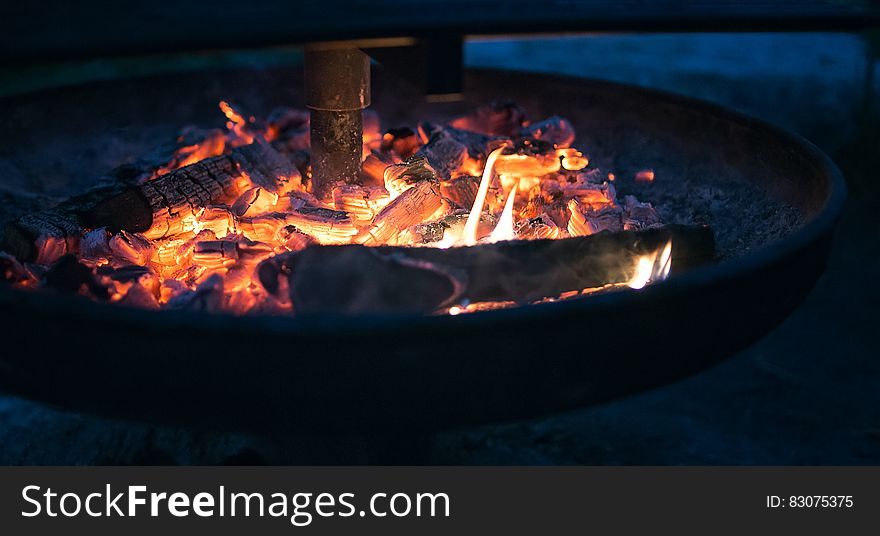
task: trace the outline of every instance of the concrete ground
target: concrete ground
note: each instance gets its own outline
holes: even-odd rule
[[[616,36],[511,42],[491,41],[468,44],[465,57],[470,65],[537,70],[608,79],[664,89],[723,104],[793,129],[821,146],[841,165],[851,185],[851,200],[839,229],[829,269],[804,305],[780,326],[753,347],[710,370],[682,382],[619,401],[538,420],[447,432],[433,438],[428,462],[439,464],[880,464],[880,352],[875,333],[880,299],[880,235],[877,231],[880,197],[875,170],[880,169],[880,130],[876,116],[878,87],[870,41],[861,36],[841,34],[776,34],[696,35]],[[280,445],[263,439],[236,435],[194,433],[108,420],[56,410],[0,394],[0,464],[202,464],[247,462],[306,463],[329,461],[352,444],[305,439]],[[316,447],[325,454],[315,458]]]

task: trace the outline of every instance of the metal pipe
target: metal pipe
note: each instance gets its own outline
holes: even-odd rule
[[[370,105],[370,59],[363,51],[353,48],[308,48],[305,52],[305,88],[306,106],[311,110],[310,130],[312,181],[312,192],[321,199],[338,183],[354,184],[360,180],[363,131],[362,110]]]

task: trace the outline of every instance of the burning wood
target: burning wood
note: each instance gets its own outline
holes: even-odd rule
[[[534,218],[522,220],[518,223],[516,230],[516,235],[522,239],[546,239],[555,240],[561,236],[561,231],[552,219],[546,214],[542,214]],[[572,234],[569,230],[570,236],[583,236],[583,234]]]
[[[479,187],[480,177],[466,176],[461,176],[449,181],[443,181],[441,184],[441,193],[444,197],[462,208],[469,208],[474,204]]]
[[[461,235],[469,215],[468,211],[459,209],[439,219],[411,226],[408,230],[414,244],[430,244],[442,242],[445,237]],[[478,236],[488,236],[498,223],[497,218],[483,211],[480,216],[477,232]]]
[[[236,163],[240,172],[247,175],[255,186],[259,186],[271,192],[280,194],[301,188],[301,177],[298,170],[289,159],[275,150],[264,141],[258,139],[252,143],[231,152],[230,156]]]
[[[295,227],[302,232],[313,237],[321,244],[338,244],[349,243],[358,232],[350,215],[342,211],[318,207],[303,207],[286,214],[286,223]]]
[[[135,233],[129,233],[125,231],[119,231],[121,232],[109,239],[108,244],[111,253],[118,258],[129,262],[133,264],[144,265],[152,256],[152,243],[143,236]]]
[[[588,160],[576,150],[560,150],[548,141],[532,138],[520,138],[501,154],[496,165],[496,172],[502,175],[531,178],[539,178],[559,172],[565,163],[566,169],[575,171],[583,168],[588,164]]]
[[[435,312],[442,308],[464,303],[494,301],[532,302],[548,296],[557,296],[567,291],[632,282],[638,275],[638,260],[662,250],[667,243],[673,243],[671,265],[685,269],[710,261],[714,255],[714,237],[707,227],[668,226],[660,229],[614,233],[606,232],[587,237],[556,240],[511,241],[472,247],[459,247],[451,249],[383,247],[367,248],[354,245],[332,248],[309,248],[297,253],[283,255],[272,259],[274,269],[266,268],[264,274],[280,271],[289,274],[290,297],[295,311],[302,314],[321,313]],[[658,276],[668,263],[656,267],[656,257],[647,278]]]
[[[181,133],[177,141],[182,146],[176,150],[168,163],[156,170],[155,176],[163,175],[173,170],[190,165],[205,159],[223,154],[226,145],[227,137],[226,133],[220,129],[205,130],[194,127],[187,127]]]
[[[232,160],[224,156],[210,159],[176,170],[144,184],[140,188],[140,192],[146,200],[150,209],[150,223],[147,229],[143,231],[146,238],[155,239],[176,235],[193,230],[202,208],[227,196],[234,197],[248,182],[236,182],[241,175]]]
[[[389,129],[383,136],[381,146],[382,151],[389,153],[402,160],[408,158],[414,154],[420,145],[420,140],[416,132],[408,127]]]
[[[364,160],[362,163],[361,179],[364,186],[384,186],[384,173],[386,168],[393,163],[392,158],[385,153],[379,153],[372,151]]]
[[[429,163],[429,160],[423,155],[417,155],[411,157],[399,164],[391,165],[385,168],[384,173],[384,181],[385,187],[389,192],[395,196],[399,195],[403,192],[411,187],[416,183],[422,181],[432,181],[436,180],[436,173]]]
[[[610,174],[588,166],[589,158],[572,146],[576,133],[569,122],[558,116],[530,124],[523,110],[511,102],[494,103],[445,124],[427,123],[381,131],[377,114],[364,113],[363,166],[360,178],[338,185],[320,198],[314,195],[310,178],[309,113],[289,108],[278,109],[264,122],[223,101],[228,130],[187,128],[174,145],[114,172],[97,187],[56,206],[25,215],[7,228],[4,248],[15,256],[0,252],[1,280],[20,287],[47,286],[104,301],[140,307],[240,313],[411,312],[452,314],[576,296],[613,288],[638,288],[667,277],[672,262],[678,271],[712,259],[712,234],[707,228],[663,226],[654,206],[627,195],[620,204]]]
[[[526,137],[537,139],[551,143],[555,148],[567,148],[571,146],[575,139],[575,130],[568,120],[557,116],[553,116],[543,121],[531,124],[521,130],[520,135]]]
[[[440,129],[429,135],[423,131],[424,144],[416,154],[424,157],[443,180],[450,180],[458,170],[463,167],[468,157],[467,147],[452,137],[447,130]]]
[[[78,241],[85,228],[104,227],[142,233],[147,239],[158,239],[193,231],[204,209],[213,203],[234,200],[255,181],[264,189],[283,192],[299,185],[299,172],[284,158],[263,142],[234,149],[230,154],[209,158],[169,172],[137,186],[120,183],[99,186],[52,209],[25,216],[9,226],[6,232],[7,245],[18,257],[36,260],[42,264],[49,264],[63,254],[76,251]]]
[[[497,146],[505,142],[506,138],[495,137],[444,126],[423,122],[419,127],[419,133],[423,143],[416,154],[424,156],[440,178],[447,181],[463,174],[477,175],[482,167],[489,153]]]
[[[442,197],[439,190],[439,183],[432,180],[425,180],[406,190],[380,212],[374,220],[371,226],[358,233],[354,241],[360,244],[369,245],[379,245],[389,243],[396,243],[396,236],[402,231],[431,217],[442,205]]]
[[[208,268],[216,268],[230,265],[235,263],[238,259],[238,249],[235,242],[224,240],[210,240],[196,243],[194,248],[192,257],[195,262]]]
[[[366,187],[354,185],[342,185],[334,189],[333,194],[334,204],[336,208],[351,215],[357,225],[366,225],[373,221],[383,208],[389,203],[391,198],[387,189],[380,187]]]
[[[253,187],[241,194],[232,206],[230,211],[238,217],[243,217],[252,214],[265,212],[275,206],[278,202],[279,197],[276,193],[270,192],[260,187]]]

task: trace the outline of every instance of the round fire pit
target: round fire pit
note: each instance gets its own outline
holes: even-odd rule
[[[468,71],[465,103],[424,106],[413,92],[380,72],[374,79],[374,105],[386,126],[449,118],[463,109],[497,99],[512,98],[535,117],[563,114],[575,126],[579,146],[597,167],[616,174],[618,190],[657,204],[666,223],[708,223],[715,233],[718,261],[681,274],[637,292],[622,291],[557,302],[456,316],[375,315],[287,317],[239,317],[176,311],[158,312],[99,304],[68,295],[0,288],[0,323],[3,327],[2,388],[22,396],[103,415],[174,424],[278,433],[300,430],[424,430],[530,416],[608,400],[685,377],[728,357],[766,334],[803,300],[825,268],[833,227],[843,205],[845,189],[840,173],[828,158],[805,140],[762,122],[708,104],[663,93],[606,82],[513,72]],[[0,104],[3,123],[0,188],[59,197],[79,192],[105,171],[148,152],[160,140],[170,140],[185,123],[214,123],[216,101],[230,98],[252,110],[268,110],[279,104],[302,105],[301,80],[295,69],[188,74],[87,85],[8,99]],[[649,184],[631,179],[642,169],[653,168],[656,179]]]

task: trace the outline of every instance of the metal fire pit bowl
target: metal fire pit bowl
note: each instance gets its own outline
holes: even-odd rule
[[[465,80],[467,103],[428,106],[388,76],[374,75],[374,105],[386,127],[451,116],[462,109],[501,98],[514,98],[537,120],[556,113],[569,118],[578,131],[577,144],[598,167],[617,173],[619,190],[663,207],[665,221],[698,220],[714,226],[721,260],[671,278],[641,291],[611,293],[582,299],[452,317],[238,317],[129,309],[58,294],[0,289],[0,323],[4,343],[0,359],[0,388],[31,399],[97,414],[167,424],[265,432],[326,431],[436,430],[453,426],[535,416],[620,397],[691,375],[750,345],[776,326],[804,299],[826,267],[833,228],[844,204],[845,186],[837,167],[813,145],[789,132],[706,103],[641,88],[591,80],[499,71],[468,71]],[[208,72],[90,84],[7,99],[0,106],[3,175],[0,186],[64,196],[84,189],[93,178],[169,139],[186,123],[221,124],[215,103],[228,98],[261,115],[277,104],[302,105],[301,76],[293,69]],[[657,179],[649,186],[626,180],[645,166],[656,170]]]

